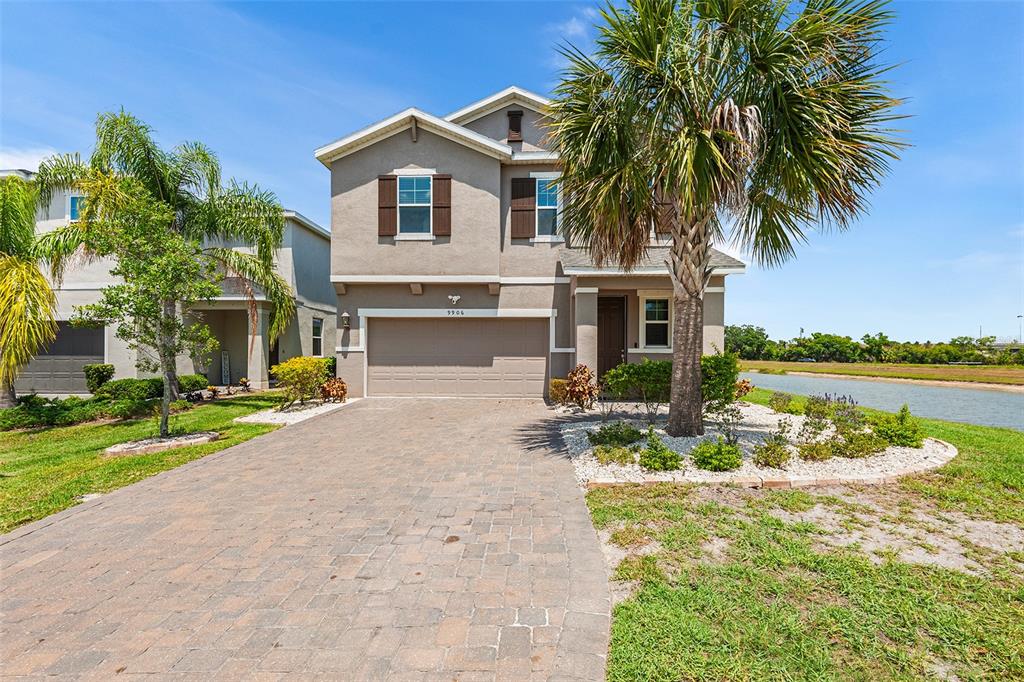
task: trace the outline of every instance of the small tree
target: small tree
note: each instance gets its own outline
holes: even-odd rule
[[[74,321],[79,324],[116,324],[116,335],[139,353],[138,367],[145,371],[160,371],[164,381],[160,415],[160,435],[165,438],[169,432],[169,412],[176,388],[176,358],[185,353],[197,358],[210,355],[218,346],[208,327],[200,320],[186,319],[182,311],[197,303],[212,299],[221,293],[213,262],[201,257],[201,243],[165,227],[173,219],[173,210],[165,204],[154,200],[133,180],[121,182],[122,205],[107,219],[95,220],[89,225],[88,248],[97,255],[114,257],[115,265],[110,272],[122,282],[104,288],[99,303],[78,307]]]

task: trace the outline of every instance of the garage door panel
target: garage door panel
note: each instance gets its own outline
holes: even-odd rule
[[[368,321],[368,394],[382,396],[428,395],[494,397],[510,396],[539,397],[543,395],[547,377],[548,323],[546,319],[496,319],[376,318]]]
[[[69,323],[61,321],[58,325],[58,332],[55,341],[27,365],[20,374],[16,382],[16,390],[21,393],[85,393],[87,389],[83,367],[87,364],[95,364],[104,362],[103,329],[73,327]]]

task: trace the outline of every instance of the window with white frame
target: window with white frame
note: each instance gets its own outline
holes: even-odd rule
[[[81,211],[83,204],[84,198],[80,196],[71,196],[69,199],[69,219],[72,221],[78,221],[80,218]]]
[[[558,236],[558,210],[559,206],[558,189],[555,179],[548,179],[538,178],[536,192],[536,217],[537,223],[536,235],[541,236]]]
[[[668,294],[650,293],[641,296],[641,343],[644,348],[671,348],[671,300]]]
[[[431,224],[431,176],[399,176],[398,181],[398,234],[428,234],[432,233]]]
[[[322,357],[323,353],[323,319],[319,318],[313,318],[312,323],[312,355],[316,357]]]

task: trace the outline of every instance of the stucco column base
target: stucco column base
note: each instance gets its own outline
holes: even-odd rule
[[[577,290],[575,295],[576,349],[576,363],[585,365],[596,373],[598,360],[597,309],[598,296],[596,290],[584,292]]]

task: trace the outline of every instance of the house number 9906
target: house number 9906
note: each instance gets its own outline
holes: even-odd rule
[[[449,309],[447,312],[449,316],[464,316],[465,314],[464,310],[456,309]]]

